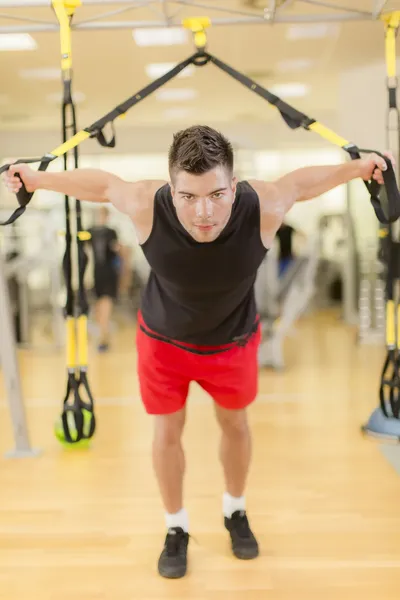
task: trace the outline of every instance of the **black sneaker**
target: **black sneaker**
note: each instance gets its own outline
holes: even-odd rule
[[[166,537],[163,550],[158,561],[158,570],[160,575],[166,578],[181,578],[186,574],[187,566],[187,551],[189,536],[182,528],[178,527],[169,528]]]
[[[250,528],[247,516],[245,511],[235,511],[230,519],[226,517],[224,519],[224,523],[226,528],[230,534],[233,554],[238,558],[243,560],[256,558],[259,553],[259,549],[258,544]]]

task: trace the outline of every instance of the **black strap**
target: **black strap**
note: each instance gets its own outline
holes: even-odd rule
[[[364,182],[370,195],[370,199],[376,215],[379,221],[384,224],[396,221],[400,216],[400,193],[397,185],[395,173],[391,161],[380,153],[374,150],[365,150],[359,149],[353,142],[341,148],[350,154],[352,159],[359,158],[361,153],[370,153],[374,152],[386,160],[387,170],[383,172],[384,183],[383,187],[374,180]],[[264,99],[270,104],[276,107],[287,125],[292,129],[303,128],[308,131],[311,125],[316,121],[293,107],[255,82],[255,81],[236,70],[222,61],[211,55],[205,53],[208,59],[218,67],[250,90]]]
[[[96,137],[102,146],[111,147],[115,147],[115,134],[110,142],[106,142],[105,136],[102,132],[103,128],[109,123],[123,115],[134,106],[146,98],[175,77],[181,73],[184,68],[191,64],[201,65],[201,63],[197,60],[203,56],[201,52],[197,52],[178,64],[169,71],[145,87],[138,91],[90,126],[84,129],[94,137]]]
[[[21,179],[22,187],[16,195],[18,202],[19,206],[9,218],[7,221],[0,223],[0,226],[5,226],[13,223],[25,212],[26,208],[30,201],[33,195],[33,192],[28,192]],[[13,163],[9,163],[4,165],[0,167],[0,175],[4,172],[8,170],[12,164],[30,164],[40,162],[38,170],[45,171],[52,159],[44,157],[46,158],[32,159],[20,159]],[[16,176],[20,179],[17,173]]]
[[[200,50],[179,64],[168,72],[126,100],[93,124],[83,130],[92,137],[96,137],[102,146],[115,147],[115,131],[113,125],[114,120],[124,114],[130,109],[180,73],[185,68],[189,65],[203,66],[211,61],[218,67],[239,82],[277,108],[285,122],[292,129],[302,128],[309,130],[311,125],[316,124],[316,120],[309,117],[296,109],[249,78],[209,53]],[[389,168],[383,173],[384,186],[379,186],[376,181],[364,182],[370,194],[371,202],[378,220],[384,224],[396,221],[400,216],[400,194],[392,164],[387,158],[383,156]],[[355,144],[350,143],[342,147],[353,158],[367,151],[358,149]],[[108,123],[112,123],[113,133],[111,140],[107,141],[103,129]],[[20,206],[25,208],[31,197],[23,194],[21,198]],[[17,219],[22,212],[18,210],[7,222],[7,224]],[[38,160],[52,160],[56,157],[51,155]],[[5,166],[0,172],[7,170]]]
[[[285,102],[280,98],[258,84],[255,81],[241,73],[217,58],[207,53],[205,53],[209,60],[223,71],[252,91],[264,99],[270,104],[277,108],[287,125],[292,129],[296,129],[302,127],[307,129],[315,120],[310,118]]]

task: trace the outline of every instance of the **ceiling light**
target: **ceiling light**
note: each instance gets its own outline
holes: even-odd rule
[[[285,84],[276,84],[270,88],[271,93],[281,97],[291,98],[296,97],[300,97],[304,96],[309,93],[309,88],[306,84],[298,83],[287,83]]]
[[[160,90],[157,94],[157,98],[162,101],[181,101],[190,100],[194,99],[197,95],[197,91],[195,89],[187,88],[173,88],[169,89]]]
[[[154,79],[161,77],[176,66],[176,63],[152,63],[145,66],[146,73],[149,78]],[[193,75],[195,69],[193,65],[189,65],[181,71],[177,78],[183,77],[187,77]]]
[[[49,94],[46,98],[48,102],[53,103],[61,103],[63,98],[63,96],[61,92],[57,92]],[[78,104],[82,102],[86,99],[86,95],[82,92],[77,91],[72,93],[74,103]]]
[[[0,51],[11,51],[32,50],[36,49],[37,45],[35,41],[29,34],[19,33],[13,34],[0,34]]]
[[[133,36],[135,41],[138,46],[165,46],[183,44],[187,43],[188,37],[187,32],[184,28],[146,28],[133,30]]]
[[[326,37],[335,35],[339,30],[338,24],[316,23],[318,24],[293,25],[288,28],[286,36],[287,40],[314,39],[318,39]]]
[[[48,80],[46,81],[55,80],[59,80],[61,77],[61,70],[58,68],[35,68],[31,69],[24,69],[20,71],[20,76],[25,79]]]
[[[281,71],[287,72],[288,71],[298,71],[305,70],[313,66],[315,61],[313,61],[310,59],[303,59],[290,59],[279,61],[277,64],[277,68]]]

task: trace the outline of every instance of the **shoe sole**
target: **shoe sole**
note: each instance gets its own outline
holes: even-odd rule
[[[165,571],[159,570],[159,575],[164,578],[171,579],[177,579],[181,578],[185,576],[187,572],[187,569],[185,569],[181,571],[173,571],[175,572]]]
[[[243,551],[243,552],[236,550],[232,548],[232,551],[235,557],[241,560],[251,560],[257,558],[259,555],[259,550],[247,551]]]

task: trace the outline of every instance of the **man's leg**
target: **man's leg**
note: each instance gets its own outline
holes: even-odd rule
[[[97,322],[99,329],[99,350],[102,351],[107,350],[109,345],[110,327],[111,316],[113,308],[113,299],[109,296],[104,295],[100,297],[97,301],[96,306],[96,314]]]
[[[185,459],[181,441],[181,437],[184,429],[186,411],[184,407],[183,409],[171,414],[163,415],[156,415],[155,420],[153,444],[153,464],[163,502],[167,515],[167,527],[182,526],[187,532],[188,526],[182,521],[173,523],[171,519],[168,523],[168,515],[172,516],[181,512],[183,508],[183,481],[185,469]]]
[[[152,451],[153,455],[153,465],[165,510],[165,518],[167,530],[163,549],[158,562],[158,572],[165,578],[179,578],[185,575],[187,568],[187,550],[189,538],[188,530],[189,526],[187,512],[183,505],[183,483],[185,468],[185,459],[181,441],[186,415],[185,405],[189,387],[187,356],[185,351],[180,350],[169,344],[153,338],[142,330],[145,325],[139,312],[137,333],[138,369],[141,397],[147,413],[154,416],[154,430]]]
[[[168,530],[163,549],[158,562],[158,569],[161,576],[168,578],[180,578],[186,574],[187,566],[187,554],[189,522],[187,512],[183,505],[183,483],[185,468],[185,459],[181,441],[185,420],[185,408],[174,413],[165,415],[156,415],[153,442],[153,464],[165,510],[166,525]]]
[[[257,353],[261,335],[260,326],[244,347],[240,347],[219,357],[217,365],[210,360],[204,366],[202,377],[198,382],[210,395],[214,400],[216,413],[221,430],[220,456],[225,476],[225,492],[223,496],[223,506],[224,524],[230,533],[233,552],[237,558],[246,559],[255,558],[259,552],[258,544],[249,526],[245,504],[245,488],[251,457],[252,447],[246,409],[256,399],[258,388],[258,370]]]
[[[233,497],[238,498],[244,495],[245,488],[251,457],[251,437],[248,424],[246,409],[229,410],[215,404],[216,413],[219,424],[221,428],[220,457],[224,472],[226,489],[226,492]]]
[[[216,405],[216,414],[221,429],[220,458],[223,468],[225,480],[225,492],[223,496],[223,512],[225,526],[230,533],[233,552],[238,559],[251,559],[257,557],[259,552],[258,544],[250,528],[246,514],[245,495],[245,487],[251,459],[251,437],[247,419],[246,409],[229,410]]]

